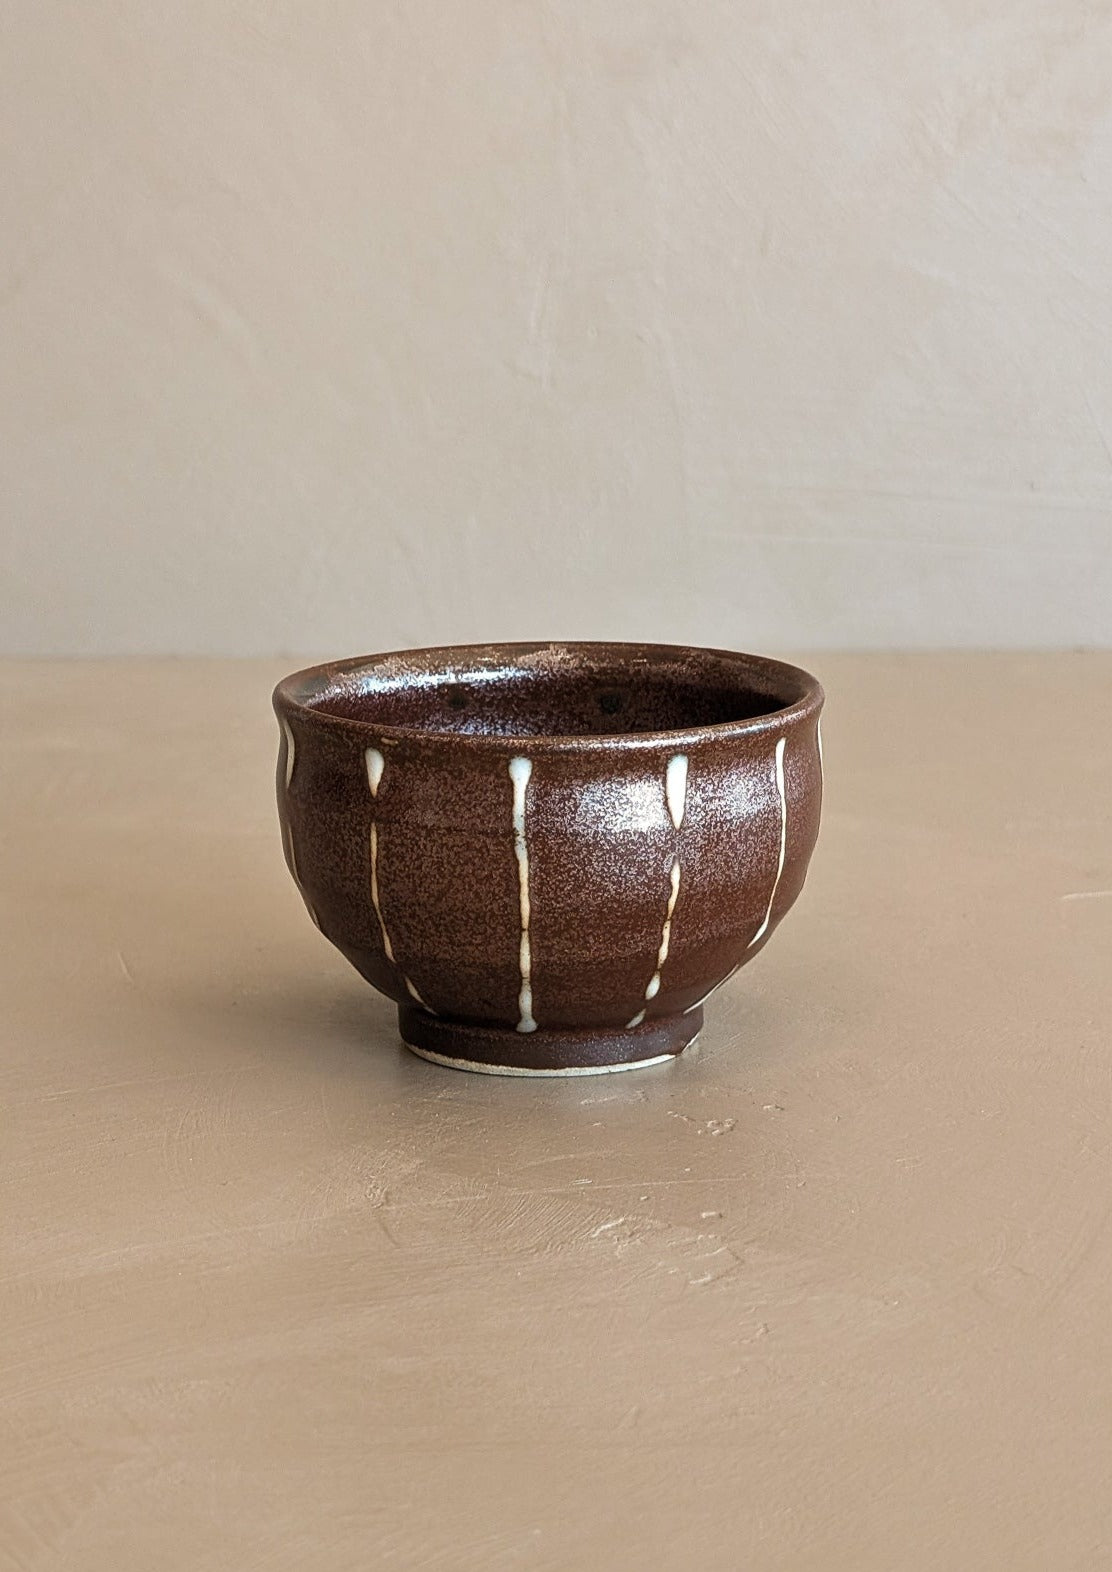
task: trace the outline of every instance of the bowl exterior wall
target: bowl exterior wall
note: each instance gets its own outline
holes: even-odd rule
[[[760,950],[801,890],[818,831],[823,784],[817,706],[740,736],[707,735],[686,743],[553,751],[525,744],[475,747],[452,736],[376,736],[368,725],[320,720],[279,697],[278,804],[287,863],[315,922],[367,980],[389,997],[462,1023],[529,1030],[623,1027],[687,1010]]]

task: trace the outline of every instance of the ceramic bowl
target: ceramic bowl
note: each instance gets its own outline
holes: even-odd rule
[[[707,996],[760,951],[800,892],[818,829],[822,783],[819,683],[806,672],[778,661],[720,650],[647,644],[541,643],[435,648],[359,657],[300,671],[281,682],[273,695],[281,732],[277,795],[287,865],[317,926],[370,983],[398,1004],[401,1037],[417,1054],[450,1066],[503,1074],[561,1075],[628,1069],[674,1057],[697,1036]]]

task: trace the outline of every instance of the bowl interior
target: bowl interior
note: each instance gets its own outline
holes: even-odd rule
[[[776,712],[807,696],[809,680],[803,673],[777,662],[720,651],[649,645],[548,644],[487,646],[410,651],[319,668],[291,680],[291,697],[321,713],[380,726],[469,735],[583,737],[677,730],[740,721]]]

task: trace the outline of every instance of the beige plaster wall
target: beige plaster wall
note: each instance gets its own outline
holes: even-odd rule
[[[910,0],[533,3],[517,0],[198,0],[188,5],[120,0],[8,0],[0,73],[0,649],[19,652],[339,652],[474,636],[645,635],[762,646],[1112,643],[1112,6],[1071,0]]]

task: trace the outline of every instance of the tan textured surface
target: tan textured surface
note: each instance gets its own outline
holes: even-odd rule
[[[2,667],[4,968],[0,1566],[6,1572],[257,1569],[766,1569],[1061,1571],[1109,1566],[1108,1418],[1112,1401],[1112,1160],[1109,1125],[1111,657],[818,658],[827,689],[827,816],[807,892],[766,955],[715,1001],[700,1049],[675,1066],[636,1075],[541,1085],[463,1076],[412,1059],[397,1047],[388,1010],[314,933],[282,865],[271,792],[277,733],[266,704],[274,664]]]
[[[1112,202],[1112,9],[1107,0],[790,0],[373,0],[5,0],[0,72],[0,649],[18,653],[268,653],[311,646],[357,651],[373,618],[377,648],[469,639],[616,636],[750,646],[1112,644]]]

